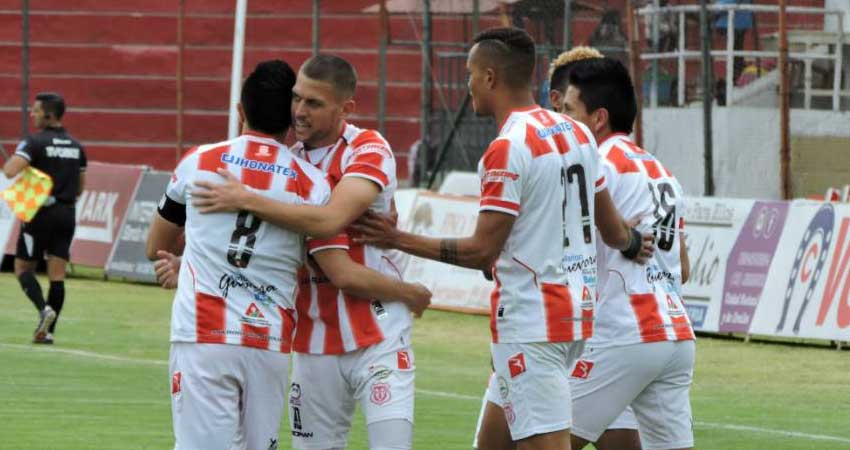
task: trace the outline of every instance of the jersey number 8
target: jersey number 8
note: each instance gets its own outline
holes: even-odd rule
[[[250,261],[256,241],[256,234],[263,221],[246,211],[242,211],[237,215],[236,227],[231,236],[231,240],[228,248],[227,259],[230,264],[238,268],[243,268],[247,267]],[[244,238],[244,246],[242,238]]]

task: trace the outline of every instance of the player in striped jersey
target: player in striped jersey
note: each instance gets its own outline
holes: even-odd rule
[[[503,408],[487,404],[481,434],[488,435],[492,424],[507,421],[512,438],[520,449],[568,449],[572,414],[568,374],[573,360],[581,353],[582,341],[592,335],[596,282],[596,227],[606,243],[635,256],[644,248],[641,234],[629,228],[615,209],[598,166],[600,161],[593,138],[587,128],[567,117],[542,109],[534,103],[531,87],[535,58],[534,42],[526,32],[512,28],[494,28],[478,35],[468,57],[469,87],[476,114],[494,117],[500,125],[499,136],[491,143],[478,165],[482,184],[480,211],[474,236],[460,239],[434,239],[402,232],[382,217],[371,214],[359,221],[365,241],[460,266],[492,271],[496,286],[491,297],[492,355]]]
[[[568,76],[552,88],[563,92],[562,110],[588,126],[598,141],[609,189],[618,210],[626,217],[642,216],[642,226],[656,236],[657,250],[648,264],[642,266],[626,260],[617,252],[598,245],[600,299],[597,310],[594,334],[572,374],[573,408],[581,413],[576,415],[572,432],[572,447],[579,449],[595,441],[629,405],[638,419],[643,448],[649,450],[685,449],[694,447],[689,395],[694,363],[694,335],[681,298],[681,285],[688,279],[689,265],[683,233],[685,207],[683,190],[674,176],[652,155],[628,139],[636,113],[635,93],[628,72],[622,64],[612,58],[594,58],[575,62],[568,68]],[[636,439],[624,436],[627,443]]]
[[[360,404],[365,416],[371,450],[412,448],[414,393],[414,357],[411,345],[411,309],[419,315],[428,303],[385,302],[373,293],[349,295],[330,282],[321,268],[308,262],[301,272],[296,308],[298,317],[293,347],[295,352],[290,399],[290,419],[294,447],[300,449],[340,449],[345,447],[356,403]],[[353,260],[388,276],[401,278],[386,250],[351,242],[346,226],[368,209],[384,214],[390,212],[393,195],[397,185],[395,159],[389,144],[377,131],[358,128],[345,120],[355,109],[356,72],[343,58],[319,54],[302,64],[293,93],[292,111],[297,142],[293,150],[326,174],[333,190],[328,204],[321,207],[296,206],[254,194],[232,179],[223,185],[213,186],[198,195],[196,205],[209,212],[245,209],[278,226],[311,236],[307,246],[311,253],[328,248],[346,249]]]
[[[291,123],[289,107],[295,74],[282,60],[260,63],[243,85],[239,110],[243,120],[243,134],[235,139],[194,149],[178,164],[151,228],[147,248],[148,257],[153,258],[162,250],[178,251],[179,239],[185,224],[185,246],[172,316],[170,371],[172,376],[172,409],[177,449],[240,449],[277,448],[279,420],[284,406],[294,316],[294,294],[304,253],[303,236],[271,225],[247,211],[202,215],[191,204],[195,182],[220,180],[217,169],[227,168],[234,171],[236,180],[263,196],[287,203],[321,205],[330,198],[330,188],[322,172],[296,156],[282,143]],[[330,247],[314,251],[313,260],[326,271],[328,277],[356,295],[367,289],[379,298],[402,298],[425,290],[386,277],[352,261],[346,252]]]

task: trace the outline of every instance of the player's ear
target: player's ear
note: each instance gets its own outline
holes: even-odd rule
[[[550,106],[557,112],[561,113],[564,111],[562,110],[563,94],[559,91],[554,89],[550,89],[549,94],[549,98]]]
[[[353,114],[356,108],[356,101],[352,97],[342,103],[342,117],[346,119],[349,115]]]
[[[484,83],[488,90],[493,90],[496,84],[496,73],[495,68],[489,67],[484,70]]]
[[[605,108],[599,108],[592,113],[593,118],[592,122],[593,128],[593,132],[598,133],[604,129],[608,125],[610,118],[608,110]]]

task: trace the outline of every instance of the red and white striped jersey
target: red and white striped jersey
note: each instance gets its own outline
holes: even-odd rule
[[[593,313],[596,296],[596,257],[594,215],[595,193],[606,189],[606,181],[599,171],[600,160],[593,137],[586,127],[568,117],[535,106],[511,112],[482,158],[478,168],[481,179],[480,211],[495,211],[517,216],[509,236],[493,268],[496,286],[491,295],[491,329],[494,343],[566,342],[590,338],[593,331]]]
[[[597,307],[594,335],[590,341],[593,346],[617,346],[645,342],[695,339],[681,296],[680,232],[684,226],[685,207],[683,190],[674,176],[654,156],[637,146],[625,134],[614,134],[600,144],[599,150],[603,158],[603,170],[608,181],[608,187],[616,207],[625,218],[642,217],[638,228],[644,231],[652,230],[655,234],[657,248],[651,261],[643,266],[627,260],[618,252],[598,242],[600,298]]]
[[[297,270],[302,265],[304,252],[303,236],[269,224],[246,212],[200,214],[191,202],[194,183],[199,180],[220,182],[221,178],[215,171],[220,168],[231,170],[249,189],[283,203],[321,205],[330,198],[330,187],[319,170],[292,154],[286,146],[269,137],[247,134],[224,142],[197,147],[179,163],[166,190],[167,197],[186,206],[185,238],[186,242],[172,313],[171,342],[184,342],[233,344],[289,353],[294,325],[294,300]]]
[[[299,273],[299,288],[296,304],[298,318],[293,349],[301,353],[326,354],[339,354],[370,346],[386,340],[401,340],[402,344],[409,345],[412,322],[409,310],[402,302],[382,302],[375,299],[359,298],[345,294],[332,285],[313,259],[308,257],[308,261]],[[376,183],[382,191],[369,209],[382,214],[388,213],[397,184],[395,160],[389,144],[378,132],[345,124],[341,135],[337,142],[327,147],[307,150],[299,142],[292,150],[322,170],[333,188],[345,177],[364,178]],[[388,276],[402,278],[386,250],[350,242],[348,232],[331,239],[307,239],[310,254],[329,247],[347,249],[352,260]]]

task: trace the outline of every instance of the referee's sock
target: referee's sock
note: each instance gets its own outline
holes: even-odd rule
[[[65,296],[64,281],[51,281],[48,296],[48,303],[56,313],[56,318],[51,325],[49,329],[49,333],[53,334],[61,311],[64,304]]]
[[[41,287],[37,280],[33,271],[26,271],[17,276],[22,289],[40,313],[45,308],[45,301]]]

